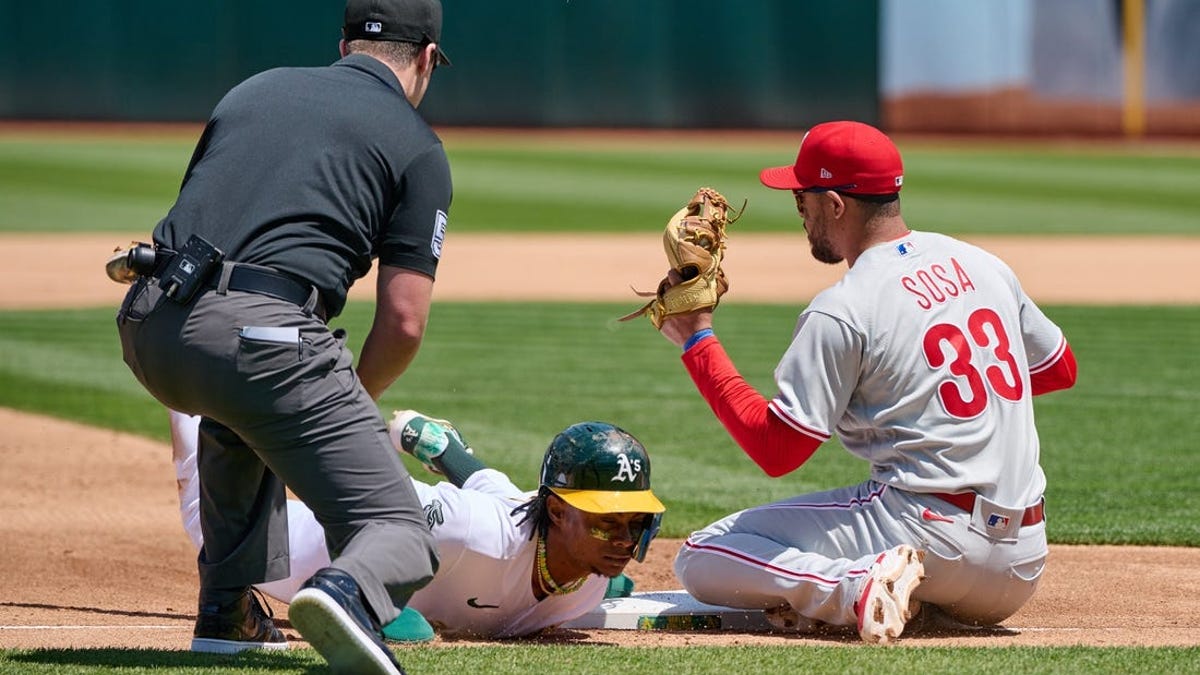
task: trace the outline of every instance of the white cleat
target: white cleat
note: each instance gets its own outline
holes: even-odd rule
[[[855,606],[858,617],[858,628],[861,638],[868,643],[888,644],[899,637],[908,622],[919,608],[919,604],[911,599],[911,595],[924,577],[923,557],[925,553],[907,545],[900,545],[879,555],[864,581],[859,599]]]

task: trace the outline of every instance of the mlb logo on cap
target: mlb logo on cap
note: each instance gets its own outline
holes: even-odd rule
[[[346,41],[361,40],[406,42],[422,45],[440,42],[442,23],[442,8],[440,0],[346,0],[343,22],[342,36]],[[450,66],[450,61],[439,44],[436,51],[437,65]]]

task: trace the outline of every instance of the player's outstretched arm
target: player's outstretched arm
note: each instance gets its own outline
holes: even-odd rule
[[[801,433],[781,419],[771,410],[766,399],[741,376],[711,329],[699,331],[684,342],[683,362],[702,396],[726,429],[747,455],[769,475],[775,477],[791,472],[804,463],[820,445],[822,440]]]
[[[446,476],[449,481],[460,488],[472,474],[487,467],[483,462],[474,456],[474,452],[454,425],[447,420],[435,418],[413,410],[395,411],[389,425],[389,433],[396,448],[417,458],[431,472]]]

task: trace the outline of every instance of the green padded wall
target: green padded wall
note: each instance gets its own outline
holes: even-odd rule
[[[444,46],[455,66],[439,70],[422,110],[434,125],[657,127],[672,128],[796,127],[831,118],[878,119],[878,9],[876,0],[518,0],[445,0]],[[180,0],[170,3],[141,0],[63,0],[53,3],[0,0],[0,118],[43,119],[203,121],[223,92],[250,74],[279,65],[322,65],[336,60],[343,3],[337,0]]]

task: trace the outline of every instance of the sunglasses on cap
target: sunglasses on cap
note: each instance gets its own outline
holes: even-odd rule
[[[846,184],[844,185],[827,187],[819,186],[792,190],[794,197],[798,200],[802,199],[802,195],[806,193],[819,194],[829,192],[835,192],[842,196],[873,203],[887,203],[899,199],[899,193],[877,194],[860,194],[846,192],[849,190],[856,188],[858,184]]]
[[[818,186],[808,187],[810,188],[792,189],[794,196],[799,197],[804,193],[811,193],[818,194],[832,191],[842,194],[847,190],[856,188],[857,184],[853,183],[828,187]]]

